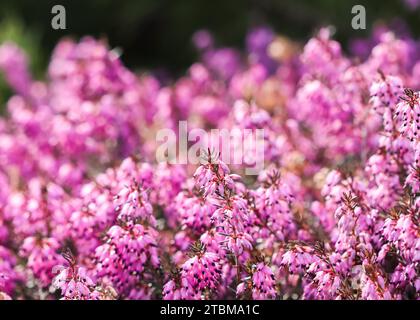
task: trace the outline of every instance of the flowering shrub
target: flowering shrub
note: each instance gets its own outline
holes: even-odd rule
[[[333,40],[328,29],[322,29],[303,48],[264,27],[250,32],[245,54],[230,48],[216,48],[210,34],[203,30],[193,37],[202,59],[190,67],[187,74],[166,86],[151,74],[136,75],[124,67],[115,51],[108,49],[106,43],[87,37],[78,42],[63,39],[52,54],[46,82],[34,81],[28,70],[25,54],[11,42],[0,45],[0,67],[16,94],[9,99],[6,114],[0,121],[0,299],[389,299],[420,299],[420,92],[420,44],[411,38],[400,39],[390,31],[383,30],[367,58],[361,60],[344,54],[339,43]],[[224,163],[219,154],[208,149],[201,164],[182,165],[156,162],[156,131],[162,128],[176,129],[180,121],[188,121],[192,128],[264,129],[264,169],[256,176],[247,176],[242,165]]]

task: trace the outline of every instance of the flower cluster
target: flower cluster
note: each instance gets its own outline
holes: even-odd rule
[[[5,115],[0,118],[0,299],[420,299],[420,43],[408,35],[402,37],[385,28],[376,31],[370,39],[359,42],[357,57],[345,53],[328,28],[323,28],[303,46],[264,26],[249,32],[245,53],[232,48],[219,48],[209,32],[203,30],[194,35],[193,41],[199,52],[199,59],[180,78],[164,83],[151,73],[135,74],[123,65],[117,50],[110,50],[105,42],[86,37],[77,42],[67,39],[59,42],[52,56],[45,81],[35,81],[29,71],[27,58],[20,48],[11,43],[0,44],[0,68],[15,94],[7,101]],[[221,153],[214,149],[201,150],[201,164],[158,163],[155,156],[159,146],[155,136],[161,128],[177,130],[180,121],[188,121],[188,129],[233,129],[244,138],[246,130],[263,130],[263,149],[256,150],[256,144],[246,143],[237,162],[227,163],[222,153],[238,154],[238,145],[232,144]],[[247,175],[245,168],[262,161],[264,166],[256,176]]]

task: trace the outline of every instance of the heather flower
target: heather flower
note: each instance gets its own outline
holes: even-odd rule
[[[402,134],[412,141],[418,141],[420,133],[420,100],[419,93],[415,92],[410,89],[404,90],[405,96],[403,97],[401,102],[397,104],[395,115],[401,124],[399,130]]]
[[[340,45],[339,43],[331,39],[331,30],[324,28],[318,32],[317,37],[313,38],[307,43],[301,56],[301,60],[305,68],[307,68],[308,72],[315,75],[324,75],[328,81],[332,81],[348,66],[349,62],[343,57]]]
[[[255,226],[253,232],[255,232],[254,237],[263,239],[268,243],[278,241],[283,241],[287,239],[292,239],[296,237],[296,227],[294,221],[294,216],[292,212],[291,205],[294,200],[291,188],[287,184],[282,181],[280,173],[276,169],[267,174],[267,176],[262,182],[263,186],[259,188],[253,193],[249,195],[248,201],[250,202],[253,214],[252,220]]]
[[[380,71],[378,79],[375,80],[370,87],[371,103],[375,111],[381,114],[385,114],[385,110],[389,108],[390,111],[394,111],[395,106],[398,102],[399,98],[403,92],[403,84],[401,79],[397,77],[393,76],[386,76]]]
[[[138,292],[136,288],[136,284],[144,275],[148,268],[157,268],[159,265],[159,258],[157,252],[157,242],[156,244],[157,235],[156,231],[151,228],[144,227],[139,224],[131,224],[123,226],[113,225],[106,234],[108,239],[106,243],[96,248],[95,253],[98,262],[96,267],[98,275],[107,279],[111,282],[119,294],[136,299]],[[141,294],[140,297],[145,297]]]
[[[211,223],[211,218],[215,210],[215,206],[207,200],[191,191],[186,192],[181,192],[175,197],[173,206],[171,212],[178,217],[177,218],[182,229],[187,229],[192,232],[200,235],[206,231],[210,227]]]
[[[27,268],[32,271],[36,279],[38,279],[42,287],[46,287],[49,286],[54,275],[52,273],[53,267],[63,262],[61,255],[58,252],[60,245],[55,238],[47,238],[28,237],[24,241],[20,249],[20,256],[27,259]]]
[[[0,292],[0,300],[12,300],[10,296],[3,292]]]
[[[0,246],[0,292],[3,292],[5,294],[11,294],[14,289],[16,285],[16,281],[20,279],[21,275],[17,271],[15,268],[16,266],[17,260],[13,253],[5,247]]]
[[[75,259],[71,253],[68,251],[63,254],[69,265],[68,267],[55,268],[58,272],[57,276],[53,279],[52,286],[56,289],[60,289],[64,300],[87,300],[96,299],[98,296],[95,289],[95,284],[89,276],[86,269],[77,265]]]
[[[185,289],[189,292],[190,295],[203,294],[205,290],[215,290],[218,286],[221,271],[220,266],[220,259],[218,255],[212,252],[207,251],[205,247],[199,243],[194,247],[192,249],[194,255],[182,265],[181,277],[186,279],[186,284],[183,280],[183,285],[189,284]]]
[[[271,29],[267,27],[260,27],[252,30],[248,33],[246,41],[247,43],[247,48],[249,52],[251,63],[261,63],[268,71],[272,72],[275,70],[276,64],[273,60],[269,55],[268,48],[271,43],[274,39],[275,35]]]
[[[148,200],[148,196],[146,192],[142,189],[138,183],[134,182],[130,186],[123,189],[117,194],[116,198],[118,215],[117,219],[126,224],[129,225],[138,221],[146,221],[152,225],[156,224],[152,214],[152,206]]]
[[[236,292],[237,296],[242,296],[248,289],[251,293],[252,299],[256,300],[273,299],[276,297],[275,279],[272,271],[263,261],[258,263],[250,266],[250,271],[252,275],[246,280],[238,285]]]
[[[163,84],[154,75],[132,72],[122,64],[119,50],[109,48],[106,42],[88,38],[60,41],[52,55],[45,82],[32,82],[25,54],[10,42],[0,46],[0,68],[14,93],[5,106],[6,115],[0,119],[0,299],[54,299],[59,292],[63,299],[418,299],[420,290],[419,269],[420,154],[419,125],[419,80],[418,43],[407,33],[401,39],[387,28],[376,28],[371,38],[359,42],[357,50],[361,60],[345,53],[333,38],[331,29],[323,28],[303,47],[263,27],[252,30],[247,39],[245,52],[216,46],[210,33],[200,30],[193,39],[201,57],[183,75]],[[179,121],[188,121],[188,128],[229,130],[235,137],[228,149],[219,154],[221,138],[213,139],[199,166],[156,163],[155,154],[159,147],[155,138],[158,129],[167,128],[179,132]],[[248,168],[259,164],[265,165],[257,176],[246,175]],[[246,133],[264,130],[257,145]],[[66,248],[72,249],[63,256],[58,253]]]
[[[27,97],[30,93],[30,89],[32,81],[28,68],[27,62],[27,58],[25,54],[19,47],[12,43],[5,43],[0,46],[0,69],[5,73],[6,79],[17,93]]]

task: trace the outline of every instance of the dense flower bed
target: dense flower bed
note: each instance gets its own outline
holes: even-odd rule
[[[0,67],[16,94],[7,102],[7,113],[0,121],[0,299],[415,299],[419,299],[420,226],[420,96],[420,44],[409,37],[399,38],[386,29],[362,45],[371,50],[368,57],[362,59],[344,54],[339,43],[333,40],[328,29],[323,29],[303,46],[276,35],[265,27],[249,33],[246,52],[216,47],[210,34],[202,30],[193,37],[201,57],[182,77],[167,85],[151,74],[137,75],[123,66],[115,50],[109,50],[105,42],[86,37],[80,41],[62,40],[52,54],[46,82],[34,81],[29,73],[24,53],[12,43],[0,46]],[[187,120],[190,128],[264,129],[264,169],[256,176],[246,175],[243,166],[226,164],[209,149],[202,165],[156,163],[156,132],[163,128],[177,129],[180,120]]]

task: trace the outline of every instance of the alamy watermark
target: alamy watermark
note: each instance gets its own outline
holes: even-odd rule
[[[209,131],[199,128],[194,128],[188,129],[187,121],[180,121],[178,127],[178,132],[169,128],[159,130],[156,135],[156,141],[158,145],[156,152],[156,159],[158,163],[181,164],[193,164],[191,165],[205,164],[207,161],[206,155],[209,149],[214,154],[219,155],[220,160],[229,165],[242,165],[245,169],[245,175],[257,175],[264,167],[264,129],[243,129],[235,128],[230,130],[226,129],[213,129]]]
[[[354,14],[353,19],[352,17],[351,25],[354,30],[365,29],[366,29],[366,8],[362,5],[354,5],[352,8],[351,13]]]
[[[54,14],[54,15],[51,21],[51,26],[54,30],[65,29],[66,29],[66,10],[64,6],[62,5],[54,5],[51,10],[51,13]]]

